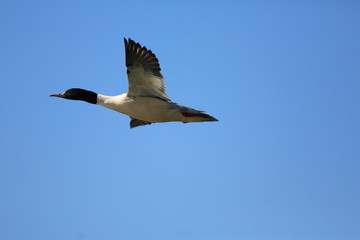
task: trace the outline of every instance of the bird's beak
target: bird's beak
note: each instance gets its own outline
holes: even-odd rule
[[[64,98],[64,93],[59,93],[61,94],[51,94],[50,97],[57,97]]]

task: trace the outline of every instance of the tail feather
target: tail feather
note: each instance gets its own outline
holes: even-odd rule
[[[195,122],[212,121],[217,121],[219,120],[215,118],[210,115],[203,112],[204,111],[199,111],[194,109],[188,108],[181,112],[184,117],[187,118],[182,122]]]

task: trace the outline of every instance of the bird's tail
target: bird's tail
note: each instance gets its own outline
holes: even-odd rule
[[[196,122],[213,121],[217,121],[219,120],[215,118],[208,114],[204,113],[204,111],[201,111],[193,109],[187,107],[183,107],[181,111],[181,113],[183,116],[184,117],[182,121],[183,123],[192,122]]]

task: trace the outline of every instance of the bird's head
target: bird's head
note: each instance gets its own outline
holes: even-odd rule
[[[78,88],[72,88],[67,90],[63,93],[57,94],[51,94],[50,97],[58,97],[73,100],[80,100],[85,101],[89,103],[96,104],[97,102],[97,94],[91,91],[86,90]]]

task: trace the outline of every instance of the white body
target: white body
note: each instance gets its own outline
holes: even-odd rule
[[[97,104],[113,110],[127,115],[131,117],[145,121],[152,122],[169,122],[173,121],[188,122],[192,122],[197,120],[197,117],[188,118],[183,116],[181,112],[182,106],[173,102],[169,102],[158,98],[148,97],[137,97],[136,100],[132,98],[128,97],[126,93],[116,96],[109,96],[98,94]],[[197,121],[201,121],[200,117]]]

